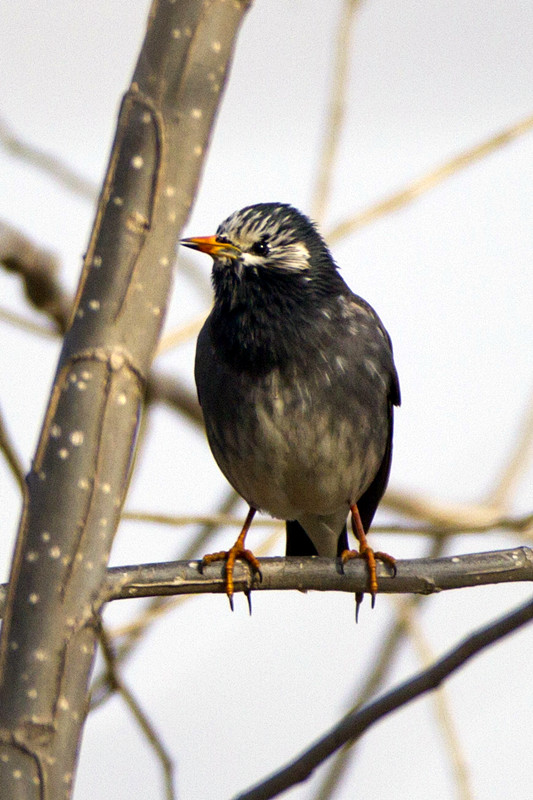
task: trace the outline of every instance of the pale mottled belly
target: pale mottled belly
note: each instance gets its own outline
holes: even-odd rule
[[[220,467],[232,485],[250,505],[281,519],[299,519],[308,514],[329,516],[357,501],[373,480],[384,454],[388,432],[386,397],[376,404],[380,418],[370,417],[368,410],[341,393],[322,395],[322,403],[315,402],[313,388],[303,381],[283,385],[277,375],[272,375],[250,394],[246,391],[218,398],[226,408],[226,414],[207,414],[207,429],[211,448]]]

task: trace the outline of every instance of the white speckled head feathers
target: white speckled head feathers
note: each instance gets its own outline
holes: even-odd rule
[[[305,216],[288,204],[263,203],[249,206],[230,215],[217,229],[217,239],[228,242],[238,247],[241,252],[242,262],[245,266],[275,268],[288,272],[297,272],[310,270],[312,257],[318,250],[327,255],[330,262],[331,257],[324,242],[312,222]]]

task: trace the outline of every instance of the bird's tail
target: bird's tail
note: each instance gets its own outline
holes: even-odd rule
[[[286,551],[286,556],[306,556],[317,555],[317,551],[311,540],[304,529],[297,520],[290,520],[286,522],[286,534],[287,538]],[[339,536],[337,548],[337,556],[340,556],[344,550],[348,549],[347,525],[345,524]]]

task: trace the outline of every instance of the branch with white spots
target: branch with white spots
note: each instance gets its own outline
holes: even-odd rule
[[[431,594],[453,589],[504,583],[533,581],[533,549],[524,546],[512,549],[435,558],[425,558],[396,561],[397,572],[394,577],[385,565],[378,563],[379,593],[394,594]],[[252,578],[249,568],[238,560],[235,566],[234,580],[236,592],[257,591],[336,591],[354,593],[367,590],[368,573],[365,563],[360,560],[350,560],[342,569],[339,560],[315,557],[299,558],[272,557],[259,559],[263,579]],[[202,569],[200,561],[194,560],[109,568],[98,604],[118,599],[220,593],[225,593],[224,566],[220,563],[211,564]],[[3,615],[8,586],[0,584],[0,617]],[[50,558],[60,558],[58,548],[49,547]]]
[[[70,797],[98,629],[98,619],[109,554],[127,490],[143,398],[171,288],[176,242],[190,211],[232,53],[234,40],[248,3],[194,0],[172,3],[153,1],[147,31],[131,84],[124,97],[105,181],[37,450],[26,483],[24,508],[12,567],[0,645],[0,793],[3,800],[19,798],[46,800]],[[58,328],[65,324],[64,307],[55,317]],[[38,290],[51,286],[46,279]]]
[[[378,564],[379,592],[392,594],[413,593],[430,594],[446,590],[506,582],[533,581],[533,550],[527,547],[520,547],[515,549],[446,557],[433,559],[429,558],[397,561],[397,574],[393,577],[385,565]],[[296,590],[301,591],[339,591],[353,593],[366,590],[368,578],[366,565],[360,560],[351,560],[341,569],[340,561],[316,557],[302,558],[260,558],[262,581],[256,577],[252,579],[249,568],[241,562],[236,563],[234,578],[236,591]],[[211,564],[200,571],[200,561],[179,561],[175,562],[113,568],[109,570],[105,589],[105,600],[164,595],[220,593],[225,592],[224,569],[220,563]]]

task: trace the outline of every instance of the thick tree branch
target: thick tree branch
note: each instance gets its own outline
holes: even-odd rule
[[[249,3],[195,0],[172,3],[153,1],[147,31],[130,87],[123,100],[108,169],[80,281],[37,451],[27,481],[27,494],[13,562],[0,644],[0,794],[3,800],[53,800],[70,797],[80,735],[87,708],[87,689],[97,637],[99,605],[110,549],[127,490],[144,391],[171,289],[176,241],[189,214],[232,53],[234,38]]]
[[[383,593],[413,593],[430,594],[451,589],[498,583],[533,580],[533,551],[525,546],[515,549],[434,559],[398,560],[396,577],[392,577],[384,565],[378,565],[379,591]],[[314,557],[310,558],[260,558],[263,579],[260,583],[256,577],[252,584],[249,568],[237,561],[234,579],[237,592],[251,588],[258,591],[280,590],[357,592],[367,589],[367,566],[361,561],[353,560],[346,565],[342,573],[339,560]],[[222,564],[209,565],[200,574],[198,561],[181,561],[170,563],[111,568],[108,572],[104,600],[163,595],[222,593],[225,589]]]
[[[434,559],[428,558],[397,561],[397,575],[393,578],[384,565],[378,563],[379,593],[394,594],[432,594],[447,590],[502,583],[533,581],[533,550],[527,546],[513,549],[454,556]],[[190,560],[109,568],[96,605],[115,600],[132,598],[225,593],[224,566],[220,563],[211,564],[200,573],[200,561]],[[234,578],[236,591],[325,591],[355,592],[367,590],[368,571],[363,561],[351,560],[341,572],[340,561],[324,558],[275,558],[259,558],[263,580],[252,579],[248,568],[241,561],[236,562]],[[8,585],[0,585],[0,618],[3,614]]]

